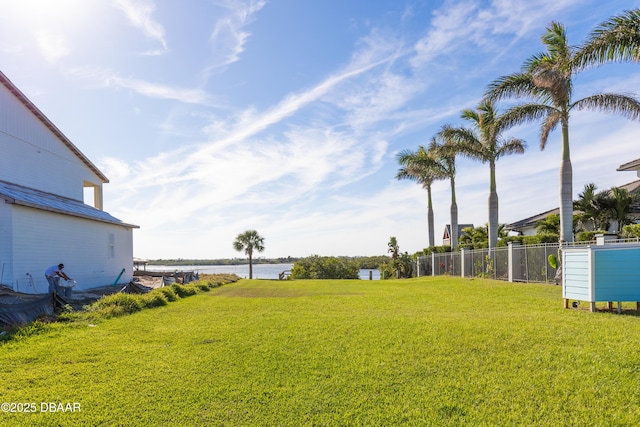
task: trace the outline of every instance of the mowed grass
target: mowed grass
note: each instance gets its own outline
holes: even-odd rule
[[[90,325],[86,323],[64,324],[42,334],[0,345],[0,388],[3,402],[36,403],[37,413],[0,413],[0,425],[183,426],[219,425],[230,426],[442,426],[510,426],[517,425],[634,426],[640,424],[640,316],[562,309],[561,288],[555,286],[440,277],[392,281],[241,281],[159,307]],[[80,403],[81,412],[40,412],[42,402]]]

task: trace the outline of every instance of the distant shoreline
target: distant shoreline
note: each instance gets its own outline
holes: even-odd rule
[[[158,259],[156,260],[147,260],[147,265],[150,266],[157,265],[170,266],[174,265],[179,266],[183,266],[187,265],[191,266],[216,265],[249,265],[249,259],[171,259],[167,260],[163,259]],[[290,258],[268,259],[261,258],[252,260],[253,265],[262,264],[292,264],[302,258]]]
[[[231,259],[165,259],[145,260],[147,267],[156,265],[167,266],[236,266],[249,264],[248,258],[233,258]],[[380,256],[338,256],[334,258],[343,258],[357,261],[361,269],[377,269],[380,264],[388,261],[391,258],[385,254]],[[298,261],[307,257],[283,257],[281,258],[257,258],[252,261],[253,265],[286,264],[294,264]]]

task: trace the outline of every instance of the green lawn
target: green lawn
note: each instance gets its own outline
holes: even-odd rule
[[[561,288],[555,286],[440,277],[393,281],[283,281],[243,280],[159,307],[90,325],[85,322],[59,326],[40,334],[0,345],[0,401],[35,405],[36,413],[0,413],[0,425],[32,425],[299,426],[494,425],[553,426],[635,426],[640,424],[640,316],[562,309]],[[80,412],[42,412],[44,402],[80,405]]]

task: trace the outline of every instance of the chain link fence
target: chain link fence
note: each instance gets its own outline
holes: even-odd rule
[[[552,254],[558,256],[558,243],[553,244],[527,245],[523,246],[515,245],[491,249],[463,250],[451,253],[439,253],[421,257],[417,261],[417,270],[418,276],[434,276],[446,274],[464,277],[484,277],[498,280],[528,282],[555,283],[556,269],[549,264],[548,257]]]

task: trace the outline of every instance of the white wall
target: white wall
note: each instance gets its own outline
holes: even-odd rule
[[[62,142],[16,98],[5,87],[0,84],[0,153],[0,180],[6,181],[71,198],[78,200],[83,200],[83,181],[99,184],[101,181],[95,173]]]
[[[125,272],[118,281],[119,285],[127,283],[133,279],[133,253],[132,232],[130,228],[14,205],[10,205],[14,211],[12,228],[13,240],[13,275],[3,280],[6,284],[10,278],[14,290],[29,293],[45,293],[49,288],[43,273],[49,266],[64,263],[66,273],[77,282],[76,289],[82,290],[100,286],[113,285],[123,268]],[[31,274],[34,282],[32,286],[27,272]]]
[[[0,199],[0,284],[5,284],[10,283],[11,280],[7,280],[8,278],[13,277],[12,268],[13,257],[12,252],[13,230],[11,225],[12,221],[12,213],[11,206],[5,203],[4,200]]]

